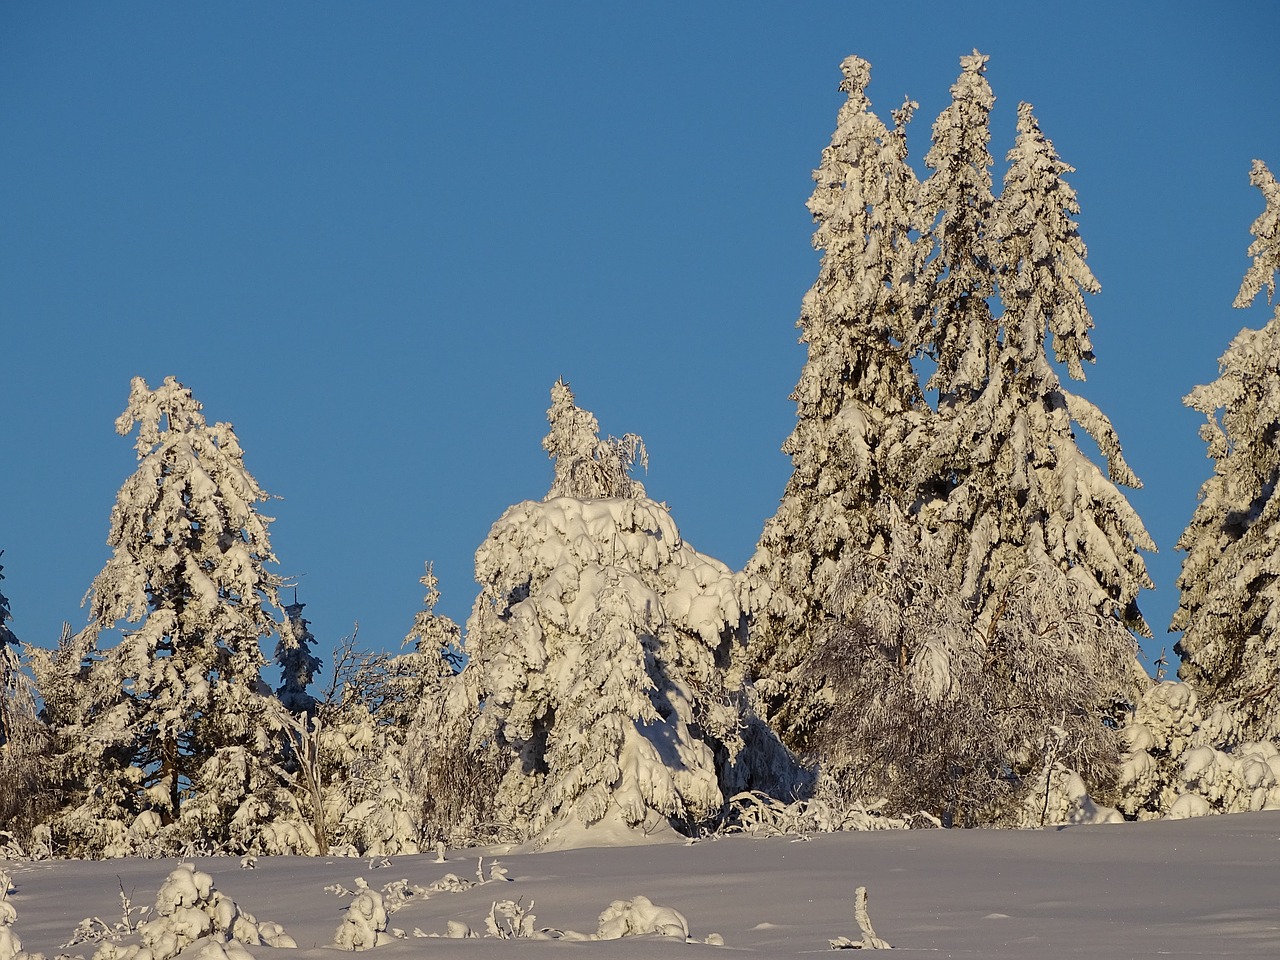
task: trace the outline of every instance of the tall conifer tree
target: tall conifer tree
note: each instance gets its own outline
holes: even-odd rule
[[[664,505],[652,501],[628,474],[639,440],[600,440],[594,416],[578,407],[567,385],[559,381],[552,390],[551,428],[544,446],[556,461],[553,487],[546,500],[518,503],[503,514],[476,553],[476,576],[482,586],[467,627],[468,662],[447,699],[454,716],[470,720],[472,746],[502,764],[502,781],[494,801],[494,815],[521,839],[547,839],[556,831],[605,821],[624,826],[672,820],[692,827],[718,814],[727,791],[746,785],[734,779],[734,763],[743,747],[741,719],[726,668],[742,622],[737,579],[724,565],[693,550],[681,537]]]
[[[3,748],[13,735],[12,728],[15,722],[13,714],[17,707],[18,682],[19,676],[18,639],[7,623],[12,618],[8,598],[0,590],[0,748]],[[3,565],[0,565],[0,582],[3,578]]]
[[[767,522],[756,551],[748,564],[754,620],[749,657],[762,707],[788,743],[801,745],[816,719],[810,712],[813,691],[801,692],[799,671],[812,651],[825,609],[847,566],[862,554],[883,555],[890,521],[887,505],[899,492],[880,464],[888,439],[925,406],[910,360],[911,336],[919,321],[916,281],[926,251],[915,239],[918,183],[906,159],[905,128],[916,105],[909,101],[894,114],[895,126],[889,129],[871,110],[865,89],[870,79],[870,64],[856,56],[843,61],[841,90],[846,94],[830,144],[823,152],[808,206],[816,224],[813,245],[823,252],[818,278],[804,297],[798,324],[809,355],[791,399],[797,403],[797,425],[782,447],[794,466],[776,514]]]
[[[259,676],[264,660],[259,643],[277,627],[268,611],[277,605],[278,576],[266,569],[275,559],[259,504],[268,497],[244,466],[242,450],[230,423],[208,424],[192,392],[170,376],[154,391],[139,377],[133,380],[127,408],[115,424],[122,437],[136,429],[137,471],[123,484],[112,512],[109,543],[114,552],[89,590],[90,624],[40,663],[47,706],[62,752],[65,771],[81,778],[81,802],[59,820],[71,849],[117,854],[144,840],[171,847],[196,839],[214,848],[234,849],[249,842],[246,832],[270,813],[279,738],[270,694]],[[103,649],[101,637],[122,624],[119,643]]]
[[[1179,579],[1180,601],[1170,629],[1184,631],[1175,649],[1182,659],[1179,677],[1193,685],[1205,704],[1230,706],[1245,739],[1280,739],[1280,495],[1280,306],[1262,329],[1242,329],[1219,360],[1219,379],[1190,391],[1183,403],[1207,417],[1200,431],[1215,469],[1200,491],[1200,503],[1176,547],[1187,553]],[[1265,164],[1255,159],[1249,179],[1264,195],[1265,209],[1252,226],[1251,262],[1233,306],[1247,308],[1265,287],[1269,303],[1274,301],[1276,275],[1280,268],[1280,186]]]
[[[1140,519],[1116,485],[1140,486],[1123,457],[1111,422],[1090,402],[1064,389],[1047,355],[1048,337],[1072,376],[1083,380],[1083,363],[1094,360],[1088,332],[1093,325],[1082,296],[1100,288],[1085,262],[1085,248],[1073,219],[1080,207],[1062,175],[1071,172],[1041,132],[1029,105],[1019,106],[1018,134],[999,201],[987,202],[983,178],[973,172],[973,164],[944,160],[937,141],[930,156],[938,171],[959,171],[955,187],[931,187],[941,203],[938,260],[960,256],[939,268],[933,342],[939,365],[934,380],[939,392],[938,411],[909,437],[892,459],[917,478],[922,520],[942,535],[954,580],[986,630],[1011,586],[1035,565],[1065,577],[1079,607],[1116,620],[1149,635],[1136,603],[1140,589],[1151,586],[1140,551],[1155,548]],[[955,123],[987,123],[985,112],[952,105],[934,128],[955,142],[985,143],[986,135],[957,136]],[[1107,476],[1076,445],[1074,425],[1087,430],[1108,462]],[[977,56],[964,59],[965,72],[953,93],[980,90]],[[953,275],[973,274],[967,282]]]

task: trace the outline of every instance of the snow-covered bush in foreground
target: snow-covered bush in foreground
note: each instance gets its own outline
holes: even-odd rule
[[[260,922],[215,888],[210,875],[187,864],[181,864],[167,876],[157,894],[153,919],[144,921],[137,925],[138,942],[130,944],[105,943],[94,953],[93,960],[169,960],[181,953],[193,960],[251,960],[245,946],[295,947],[296,943],[273,921]]]
[[[740,640],[743,622],[738,580],[726,566],[687,546],[665,506],[646,497],[626,476],[630,447],[599,441],[593,416],[573,406],[568,386],[555,385],[547,449],[558,459],[552,497],[514,505],[497,521],[476,554],[476,578],[483,586],[468,624],[469,665],[459,677],[466,698],[453,708],[473,715],[472,745],[496,747],[505,768],[494,813],[520,837],[548,841],[558,828],[612,822],[636,826],[671,821],[691,828],[715,818],[723,802],[722,786],[743,787],[741,715],[737,684],[729,673],[731,646]],[[571,471],[560,469],[565,457],[579,465]]]
[[[1196,693],[1187,683],[1165,682],[1154,685],[1143,697],[1128,724],[1121,731],[1129,750],[1122,759],[1119,808],[1129,818],[1144,819],[1280,809],[1280,751],[1272,741],[1241,740],[1241,728],[1227,705],[1218,705],[1203,713]]]
[[[687,940],[689,936],[688,922],[682,914],[672,908],[655,905],[646,896],[638,896],[625,900],[615,900],[599,915],[596,940],[612,940],[630,936],[656,935]]]
[[[13,929],[17,919],[17,912],[9,898],[12,887],[12,880],[8,873],[0,869],[0,960],[44,960],[41,954],[30,954],[23,950],[21,941]]]
[[[349,951],[360,951],[391,942],[392,936],[386,932],[388,916],[382,893],[362,884],[347,909],[335,934],[334,944]]]

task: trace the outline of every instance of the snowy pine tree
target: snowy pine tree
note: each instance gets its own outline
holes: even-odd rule
[[[422,712],[429,700],[434,705],[441,698],[444,682],[458,673],[464,661],[459,625],[449,617],[434,611],[440,597],[438,578],[434,574],[432,563],[427,562],[424,575],[419,581],[425,589],[423,608],[416,615],[412,626],[402,645],[412,649],[392,660],[392,670],[402,713],[407,720]]]
[[[20,684],[20,663],[18,653],[19,640],[8,625],[12,615],[8,598],[0,590],[0,748],[4,747],[13,737],[19,708]],[[0,565],[0,581],[3,581],[3,565]]]
[[[295,594],[294,602],[284,606],[285,621],[281,628],[275,651],[275,662],[281,670],[282,682],[275,694],[286,710],[293,714],[301,714],[308,717],[314,715],[317,705],[315,698],[308,692],[308,688],[322,665],[322,661],[311,652],[315,639],[309,628],[309,622],[301,614],[306,605],[298,601]]]
[[[1262,329],[1242,329],[1219,360],[1219,379],[1189,392],[1183,402],[1207,417],[1200,431],[1215,469],[1200,491],[1200,503],[1176,547],[1186,553],[1178,583],[1181,598],[1170,629],[1184,631],[1175,649],[1182,659],[1179,676],[1193,687],[1206,707],[1230,706],[1245,739],[1280,739],[1280,497],[1276,496],[1280,470],[1280,313],[1280,306]],[[1265,286],[1270,302],[1274,300],[1276,270],[1280,270],[1280,186],[1263,162],[1255,160],[1249,180],[1265,195],[1265,209],[1252,226],[1251,263],[1233,305],[1247,308]]]
[[[931,224],[937,254],[930,260],[925,279],[928,309],[917,341],[930,347],[937,367],[927,386],[938,393],[941,411],[980,392],[994,359],[997,331],[988,300],[994,292],[994,278],[986,227],[993,208],[989,117],[995,98],[984,72],[989,57],[976,52],[961,58],[962,73],[951,89],[952,103],[939,115],[933,127],[931,147],[924,162],[933,172],[922,184],[921,201],[924,219]]]
[[[734,765],[742,744],[735,688],[724,672],[742,627],[737,580],[726,567],[685,545],[665,507],[647,498],[627,474],[639,438],[621,444],[599,441],[593,416],[575,406],[571,391],[562,381],[552,389],[551,432],[544,445],[556,460],[555,481],[546,501],[515,504],[496,523],[476,554],[476,577],[483,584],[467,628],[468,665],[457,680],[466,696],[452,700],[452,709],[473,718],[471,744],[478,751],[490,744],[501,760],[503,775],[493,811],[514,837],[548,839],[554,832],[603,822],[626,826],[670,820],[693,827],[719,813],[725,787],[736,787]]]
[[[8,598],[0,590],[0,849],[4,848],[8,840],[16,838],[21,845],[27,842],[30,829],[47,809],[50,797],[42,786],[47,772],[48,730],[38,717],[36,700],[30,679],[24,672],[18,650],[20,641],[8,626],[11,614]],[[0,581],[5,579],[0,565]]]
[[[1112,424],[1094,405],[1064,389],[1045,352],[1051,332],[1055,351],[1074,376],[1083,378],[1082,362],[1094,359],[1087,331],[1093,326],[1081,294],[1098,290],[1072,217],[1080,211],[1073,192],[1061,177],[1072,169],[1060,160],[1040,130],[1028,104],[1019,107],[1018,133],[999,202],[986,204],[981,178],[968,172],[951,192],[936,186],[944,204],[962,209],[962,230],[974,231],[978,239],[949,236],[952,213],[945,205],[940,219],[939,260],[951,250],[967,251],[938,283],[942,304],[936,304],[939,410],[907,438],[891,459],[915,475],[923,520],[941,534],[955,582],[988,628],[1008,587],[1034,565],[1057,571],[1076,586],[1069,594],[1089,608],[1149,635],[1136,603],[1139,590],[1151,586],[1140,551],[1155,548],[1138,516],[1116,485],[1140,486],[1124,460]],[[1077,447],[1073,424],[1085,428],[1108,461],[1107,476]],[[981,62],[968,57],[958,92],[976,83]],[[951,275],[968,271],[975,275],[958,294],[951,292]],[[931,161],[942,171],[973,166],[941,161],[936,142]],[[997,291],[1003,311],[997,320],[984,299]],[[1116,630],[1114,643],[1132,645],[1123,628]],[[937,127],[955,136],[945,111]],[[972,122],[986,124],[985,114],[973,110]],[[975,218],[985,203],[986,220]]]
[[[1109,423],[1096,408],[1065,391],[1045,353],[1050,334],[1058,357],[1075,376],[1093,356],[1082,293],[1097,290],[1072,218],[1079,210],[1062,174],[1069,172],[1024,106],[1002,198],[992,195],[989,117],[995,99],[984,76],[986,56],[966,56],[949,105],[938,118],[926,163],[933,173],[918,189],[906,165],[902,110],[892,133],[870,117],[862,92],[866,65],[855,58],[844,62],[849,96],[810,205],[820,225],[815,242],[825,251],[819,281],[806,297],[801,323],[811,352],[797,392],[800,420],[788,444],[796,471],[753,559],[753,665],[773,722],[789,743],[818,758],[850,797],[885,797],[899,812],[922,807],[956,823],[1019,822],[1033,781],[1070,761],[1104,792],[1114,782],[1118,755],[1114,715],[1142,683],[1126,621],[1143,627],[1133,600],[1148,582],[1140,553],[1152,543],[1115,482],[1134,483]],[[1085,426],[1109,460],[1106,478],[1076,446],[1072,424]],[[923,354],[936,365],[927,385],[937,408],[928,405],[910,363]]]
[[[274,560],[265,519],[256,508],[267,496],[244,467],[242,451],[230,423],[208,424],[192,392],[170,377],[152,391],[140,377],[133,380],[128,406],[115,425],[121,436],[136,430],[137,471],[122,485],[112,515],[109,543],[114,552],[89,590],[90,625],[41,662],[47,708],[60,745],[64,773],[80,777],[76,801],[54,824],[69,850],[112,854],[135,849],[145,841],[157,849],[195,843],[214,849],[247,849],[259,825],[271,817],[278,783],[270,768],[281,756],[274,703],[259,675],[264,662],[259,642],[276,628],[268,608],[277,605],[278,577],[266,569]],[[118,644],[103,650],[100,638],[121,623]]]
[[[457,676],[466,662],[459,625],[449,617],[434,611],[441,595],[431,562],[420,581],[426,590],[423,605],[403,643],[412,650],[394,659],[392,667],[402,703],[401,711],[404,730],[403,759],[407,787],[415,805],[416,815],[428,841],[470,846],[493,838],[486,831],[499,777],[492,752],[487,747],[473,753],[470,746],[470,718],[465,707],[450,708],[451,696],[460,704],[467,702]]]
[[[906,161],[905,127],[916,105],[909,101],[894,114],[895,126],[889,130],[872,111],[865,93],[871,65],[854,56],[841,63],[846,101],[839,111],[835,132],[813,177],[817,186],[807,204],[816,224],[813,245],[823,252],[818,278],[804,298],[798,323],[809,355],[792,398],[797,403],[797,425],[783,446],[794,467],[776,514],[768,521],[748,567],[753,613],[750,658],[756,691],[772,722],[790,744],[801,744],[814,719],[806,709],[817,694],[796,689],[797,672],[814,646],[816,632],[848,556],[865,552],[878,557],[886,551],[886,505],[899,493],[893,477],[885,472],[881,456],[893,435],[924,410],[920,387],[910,364],[911,336],[919,321],[917,278],[927,249],[912,238],[918,225],[916,177]]]
[[[986,703],[1019,703],[994,715],[1015,727],[1001,730],[1006,769],[1021,782],[1036,773],[1037,757],[1054,744],[1052,766],[1070,758],[1095,792],[1105,792],[1114,781],[1118,747],[1113,730],[1118,710],[1138,697],[1145,683],[1129,628],[1150,635],[1136,602],[1139,589],[1152,586],[1140,552],[1155,546],[1118,485],[1140,485],[1124,461],[1112,424],[1094,405],[1064,389],[1046,353],[1051,334],[1056,355],[1072,375],[1083,379],[1083,362],[1093,360],[1089,316],[1081,294],[1098,290],[1073,218],[1080,208],[1063,175],[1070,172],[1040,130],[1029,105],[1019,106],[1018,133],[999,200],[990,199],[986,131],[992,98],[981,74],[986,59],[977,54],[963,59],[964,72],[936,126],[926,193],[938,212],[931,352],[939,364],[930,385],[938,390],[937,412],[920,423],[887,459],[913,478],[919,520],[938,537],[950,579],[971,609],[985,646]],[[1105,475],[1076,444],[1075,426],[1086,429],[1108,462]],[[1066,690],[1043,667],[1057,662],[1074,677]],[[1044,624],[1052,626],[1053,644],[1045,645]]]

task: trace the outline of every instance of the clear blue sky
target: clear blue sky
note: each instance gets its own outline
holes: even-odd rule
[[[1141,603],[1164,646],[1181,555],[1172,550],[1210,466],[1182,394],[1216,376],[1216,361],[1240,327],[1265,323],[1269,309],[1231,310],[1261,196],[1246,180],[1255,156],[1280,173],[1280,5],[1252,2],[880,4],[703,2],[119,4],[9,0],[0,9],[0,541],[16,633],[34,644],[52,644],[64,619],[82,625],[81,597],[103,562],[113,495],[134,466],[132,444],[112,431],[133,377],[178,376],[216,419],[234,422],[253,474],[281,500],[268,506],[281,572],[296,579],[323,651],[359,622],[365,645],[397,647],[420,606],[422,561],[435,559],[446,613],[463,620],[475,595],[472,554],[507,505],[546,493],[552,469],[539,445],[551,382],[563,375],[608,433],[640,432],[650,448],[649,493],[668,502],[688,541],[736,568],[744,563],[790,472],[779,447],[795,420],[789,396],[804,358],[793,322],[818,266],[804,201],[840,104],[838,62],[852,52],[872,61],[871,99],[883,118],[908,94],[922,103],[910,139],[917,168],[964,53],[981,49],[997,99],[993,144],[1000,176],[1019,100],[1027,100],[1075,175],[1082,233],[1104,292],[1091,299],[1099,361],[1080,390],[1110,415],[1144,488],[1131,496],[1162,551],[1148,560],[1158,588]]]

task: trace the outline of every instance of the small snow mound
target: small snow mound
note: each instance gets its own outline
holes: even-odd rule
[[[634,826],[627,823],[624,812],[612,803],[607,813],[598,821],[587,825],[571,812],[560,817],[550,825],[529,845],[530,849],[549,851],[670,843],[686,843],[688,838],[680,834],[665,817],[651,811],[643,823]]]
[[[1170,809],[1165,819],[1176,820],[1207,816],[1212,812],[1209,803],[1202,797],[1192,792],[1179,796]]]

